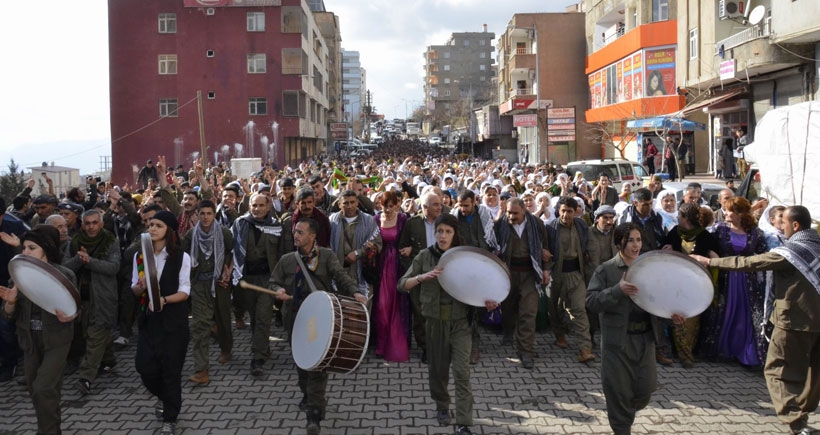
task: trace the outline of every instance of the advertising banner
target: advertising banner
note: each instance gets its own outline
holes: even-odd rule
[[[616,98],[615,103],[618,103],[626,101],[624,96],[623,77],[623,62],[618,62],[616,66],[616,84],[617,84],[616,88],[617,90],[615,98]]]
[[[348,124],[346,123],[330,123],[330,130],[334,132],[337,131],[342,131],[347,132],[348,128]]]
[[[624,101],[628,101],[632,99],[632,60],[630,56],[623,61],[623,89]]]
[[[643,97],[643,76],[642,53],[638,52],[632,56],[632,74],[633,84],[632,88],[633,94],[633,99],[639,99]]]
[[[514,123],[514,127],[537,127],[537,114],[525,114],[523,115],[514,115],[513,118]]]
[[[645,82],[645,95],[648,97],[674,94],[676,89],[675,74],[675,48],[662,48],[664,49],[648,50],[645,51],[646,75]]]
[[[564,142],[575,141],[575,108],[570,108],[559,108],[549,109],[547,114],[548,118],[547,134],[549,143]]]

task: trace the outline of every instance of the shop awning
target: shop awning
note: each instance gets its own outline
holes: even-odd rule
[[[685,116],[697,112],[702,111],[703,109],[715,104],[725,101],[744,92],[745,90],[740,88],[736,88],[726,93],[698,101],[686,106],[681,113]]]
[[[631,120],[627,122],[627,129],[640,130],[660,130],[683,131],[706,130],[706,125],[704,124],[676,117],[662,116],[648,118],[635,120]]]

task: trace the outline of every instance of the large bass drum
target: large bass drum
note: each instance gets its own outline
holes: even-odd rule
[[[714,295],[713,283],[707,269],[686,255],[672,251],[659,250],[642,254],[630,265],[625,279],[638,287],[639,293],[631,298],[642,309],[658,317],[669,318],[676,313],[688,318],[697,316],[707,309],[712,302]]]
[[[291,340],[293,358],[299,368],[310,371],[327,371],[341,373],[350,373],[358,367],[366,354],[370,332],[369,315],[365,306],[352,298],[342,297],[322,291],[316,291],[307,296],[298,310],[294,323]]]
[[[76,314],[81,303],[79,293],[73,283],[62,274],[58,269],[47,263],[29,256],[18,255],[11,259],[8,265],[10,275],[19,291],[23,293],[30,301],[45,311],[56,315],[56,310],[60,310],[65,316],[70,317]]]
[[[467,305],[483,307],[488,299],[499,304],[508,296],[511,286],[511,281],[510,273],[506,265],[495,256],[485,250],[479,248],[466,246],[459,246],[447,250],[441,257],[438,264],[443,270],[438,279],[442,288],[455,299]]]

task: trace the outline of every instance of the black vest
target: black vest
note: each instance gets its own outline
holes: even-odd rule
[[[144,318],[141,326],[145,324],[145,321],[150,321],[152,329],[160,327],[165,331],[170,333],[183,331],[188,329],[188,306],[187,302],[165,304],[161,313],[146,312],[141,314]],[[177,249],[175,253],[171,254],[167,257],[163,272],[159,278],[158,282],[161,296],[169,296],[178,292],[179,286],[179,272],[182,266],[184,251]]]

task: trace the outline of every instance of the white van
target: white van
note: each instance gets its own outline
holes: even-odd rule
[[[612,186],[620,192],[622,188],[623,183],[629,183],[633,190],[643,186],[643,177],[649,176],[649,172],[644,166],[637,162],[621,159],[613,159],[601,159],[571,162],[566,165],[566,171],[573,179],[576,172],[580,171],[588,182],[593,183],[597,181],[601,173],[606,173],[612,181]]]

